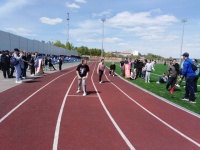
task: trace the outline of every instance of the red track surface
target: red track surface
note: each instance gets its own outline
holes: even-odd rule
[[[20,103],[27,99],[27,101],[22,104],[0,122],[0,150],[13,150],[17,149],[24,150],[46,150],[55,148],[62,150],[78,150],[76,149],[97,150],[128,149],[132,146],[136,149],[147,149],[158,150],[163,149],[176,150],[200,149],[200,118],[190,114],[171,105],[145,92],[122,80],[118,77],[108,77],[111,82],[104,77],[104,84],[98,84],[98,76],[95,70],[93,75],[93,70],[96,64],[90,63],[90,75],[87,81],[87,88],[88,94],[85,98],[81,94],[76,94],[77,86],[77,80],[73,81],[75,74],[74,68],[68,69],[59,74],[59,72],[36,79],[0,93],[0,120]],[[57,122],[61,107],[65,99],[66,101],[62,114],[60,124]],[[59,137],[56,145],[55,142],[55,130]],[[107,113],[111,115],[113,121],[110,120]],[[39,89],[38,93],[33,93]],[[58,131],[56,125],[60,127]],[[115,127],[112,123],[116,123]],[[29,99],[26,98],[32,95]],[[101,105],[104,104],[105,108]],[[59,76],[65,73],[63,76]]]

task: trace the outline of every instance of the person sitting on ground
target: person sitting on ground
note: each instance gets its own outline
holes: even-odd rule
[[[114,62],[112,62],[111,66],[110,64],[109,76],[112,76],[110,75],[115,76],[115,72],[116,66]]]
[[[164,72],[161,77],[159,77],[157,82],[155,82],[159,84],[160,83],[166,83],[168,78]]]
[[[135,80],[136,79],[137,71],[136,73],[136,68],[132,71],[134,72],[131,72],[130,80],[131,78],[131,80]]]

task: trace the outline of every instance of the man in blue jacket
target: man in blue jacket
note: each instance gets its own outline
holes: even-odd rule
[[[182,81],[182,80],[185,76],[186,80],[185,94],[184,97],[181,99],[184,100],[188,101],[192,103],[196,103],[194,93],[194,80],[196,76],[195,71],[193,71],[192,66],[192,64],[194,64],[192,60],[189,58],[189,54],[186,52],[182,55],[183,57],[184,62],[183,64],[183,68],[180,80],[178,81]]]

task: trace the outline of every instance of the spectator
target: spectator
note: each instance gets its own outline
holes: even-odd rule
[[[49,67],[50,68],[54,68],[52,69],[56,70],[52,62],[52,59],[50,58],[48,59]]]
[[[130,67],[130,74],[132,70],[132,60],[133,59],[129,58],[129,62],[128,63]]]
[[[136,67],[133,71],[134,72],[131,72],[130,80],[131,78],[131,80],[135,80],[136,78]]]
[[[15,69],[15,67],[14,66],[10,64],[9,67],[10,72],[9,70],[10,74],[10,76],[9,74],[10,78],[16,78],[13,76]],[[12,56],[12,53],[10,51],[8,56],[9,58],[9,62]]]
[[[59,68],[60,72],[62,69],[62,62],[63,62],[61,57],[60,56],[58,60]]]
[[[124,64],[129,64],[128,58],[125,58]]]
[[[30,59],[28,63],[30,67],[30,72],[31,76],[34,76],[35,74],[35,68],[34,63],[35,65],[34,57],[36,57],[32,54]]]
[[[145,68],[146,62],[147,64],[147,59],[145,59],[143,63],[142,72],[141,78],[142,77],[144,80],[145,78],[146,72]]]
[[[8,77],[9,78],[10,78],[9,65],[10,67],[9,55],[8,57],[9,52],[7,51],[2,51],[1,60],[1,66],[3,73],[4,78]],[[7,73],[7,77],[6,75]]]
[[[121,75],[124,76],[124,59],[122,57],[122,61],[121,59],[120,63]]]
[[[142,69],[144,66],[143,62],[140,60],[138,60],[137,64],[138,62],[137,67],[137,78],[142,76]]]
[[[115,72],[116,66],[114,62],[112,62],[111,66],[110,64],[109,76],[112,76],[110,75],[115,76]]]
[[[177,71],[175,67],[176,61],[175,59],[171,61],[170,60],[170,65],[168,67],[167,71],[168,81],[166,85],[166,90],[169,91],[168,89],[170,85],[171,87],[171,88],[176,84],[177,76],[177,74],[178,76]]]
[[[194,91],[196,95],[198,91],[197,92],[197,87],[198,81],[200,74],[200,67],[198,63],[197,59],[193,59],[194,64],[197,68],[196,72],[195,70],[196,75],[194,79]]]
[[[155,70],[153,64],[152,65],[151,61],[150,61],[146,63],[145,68],[146,72],[145,79],[145,83],[150,83],[150,75],[152,70]]]
[[[157,82],[155,82],[159,84],[160,83],[166,83],[168,78],[166,75],[166,73],[163,73],[161,77],[159,77]]]
[[[28,62],[25,50],[23,53],[22,51],[23,56],[22,57],[21,66],[22,74],[21,75],[22,79],[26,79],[27,78],[26,73],[27,68],[28,66]]]
[[[101,59],[101,61],[98,65],[97,70],[97,74],[99,74],[99,83],[102,83],[102,76],[104,72],[105,74],[105,69],[106,67],[104,61],[104,59]]]
[[[34,62],[35,72],[37,72],[39,65],[39,60],[38,53],[36,51],[34,57]]]
[[[18,63],[14,66],[16,71],[16,82],[14,83],[22,83],[21,79],[20,81],[21,71],[20,62],[22,58],[22,52],[19,52],[19,49],[15,48],[14,51],[13,57],[15,58]]]
[[[76,69],[76,73],[78,78],[78,91],[75,93],[80,93],[81,89],[81,85],[82,85],[83,93],[84,91],[83,96],[85,96],[87,95],[86,88],[86,80],[88,76],[88,72],[90,71],[88,66],[87,64],[87,60],[82,60],[82,63],[78,65]]]
[[[181,98],[181,100],[185,100],[190,102],[192,103],[196,103],[194,93],[194,80],[196,76],[195,70],[194,72],[191,65],[195,63],[189,58],[189,53],[186,52],[182,55],[184,60],[182,73],[180,78],[179,81],[183,81],[182,80],[185,76],[186,80],[185,94],[183,98]]]

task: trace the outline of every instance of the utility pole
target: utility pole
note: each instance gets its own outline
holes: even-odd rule
[[[104,23],[106,20],[107,19],[103,18],[100,20],[103,22],[102,31],[102,45],[101,58],[103,58],[104,48],[103,49],[104,36]]]
[[[67,13],[67,39],[66,44],[69,43],[69,13]]]
[[[179,64],[181,65],[182,57],[182,55],[181,57],[182,53],[183,41],[184,31],[185,23],[188,21],[185,19],[183,19],[181,20],[183,24],[182,37],[181,43],[180,56]]]

